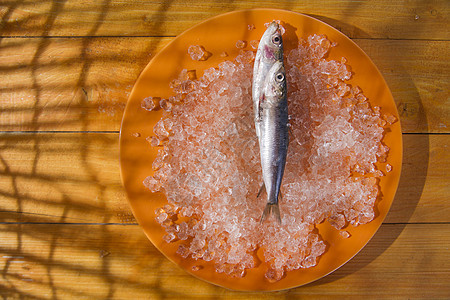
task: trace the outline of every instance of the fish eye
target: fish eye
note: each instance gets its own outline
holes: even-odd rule
[[[282,44],[281,43],[281,37],[279,35],[275,35],[274,37],[273,35],[272,42],[276,45]]]
[[[283,81],[284,79],[284,75],[282,73],[278,73],[275,77],[276,81],[279,82]]]

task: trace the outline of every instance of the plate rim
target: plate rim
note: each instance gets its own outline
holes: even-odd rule
[[[178,40],[187,33],[213,20],[235,14],[240,14],[248,12],[264,12],[273,13],[280,12],[292,14],[304,18],[308,19],[313,22],[318,22],[332,30],[352,44],[352,46],[357,48],[360,53],[370,62],[377,72],[377,76],[381,79],[390,99],[395,103],[391,90],[384,77],[376,65],[363,49],[344,33],[325,22],[309,15],[289,10],[274,8],[254,8],[252,9],[243,9],[230,11],[207,18],[183,31],[161,48],[148,62],[138,76],[128,97],[121,121],[119,136],[119,154],[120,176],[122,185],[126,193],[128,203],[139,226],[153,246],[168,259],[178,267],[187,273],[201,280],[217,286],[236,291],[251,291],[258,292],[281,291],[304,286],[317,281],[336,271],[350,261],[365,248],[379,230],[390,210],[393,202],[397,193],[402,171],[403,153],[403,141],[401,140],[396,146],[400,155],[399,164],[398,177],[396,181],[393,195],[385,214],[380,221],[373,233],[353,255],[338,266],[330,270],[321,276],[297,285],[293,285],[280,289],[234,289],[209,280],[181,266],[163,251],[152,239],[143,227],[140,221],[136,217],[135,209],[132,204],[132,200],[126,187],[124,177],[124,165],[122,157],[123,153],[123,134],[125,122],[125,117],[131,105],[130,101],[135,93],[143,74],[147,73],[153,62],[157,60],[171,44]],[[402,137],[402,131],[397,105],[393,105],[397,118],[396,122],[399,127],[400,136]],[[381,196],[381,200],[377,200],[378,203],[383,200],[385,196]]]

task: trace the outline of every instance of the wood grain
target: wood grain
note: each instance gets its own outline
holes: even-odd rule
[[[75,223],[125,223],[134,222],[120,180],[118,145],[118,134],[86,134],[72,133],[62,134],[55,133],[51,134],[6,134],[1,136],[0,159],[1,159],[0,184],[1,211],[0,215],[2,222]]]
[[[402,131],[407,133],[418,132],[448,133],[450,126],[450,71],[450,62],[446,57],[450,57],[450,45],[448,41],[406,41],[398,40],[394,41],[386,40],[373,41],[369,40],[354,40],[372,59],[383,75],[394,97],[401,119]]]
[[[0,13],[2,20],[2,36],[174,36],[204,20],[219,14],[235,10],[264,7],[290,10],[310,15],[328,23],[352,38],[417,39],[448,40],[450,36],[448,28],[450,6],[447,0],[421,1],[409,1],[407,6],[402,2],[385,0],[363,1],[244,1],[201,1],[185,0],[153,2],[145,1],[82,1],[19,1],[2,1]]]
[[[383,225],[374,237],[360,253],[345,265],[333,273],[309,285],[286,291],[271,293],[243,293],[230,291],[199,280],[180,269],[168,260],[151,245],[138,226],[130,225],[126,226],[114,225],[109,226],[87,225],[27,225],[5,224],[0,226],[3,241],[1,249],[3,255],[0,260],[3,270],[3,280],[0,284],[0,293],[9,298],[20,296],[30,298],[44,299],[53,298],[99,298],[130,299],[149,298],[153,299],[182,297],[186,299],[211,298],[218,299],[281,299],[329,297],[337,296],[355,298],[370,294],[378,298],[409,297],[446,298],[450,293],[450,288],[447,283],[450,275],[450,263],[448,256],[450,225],[446,224],[422,225]]]
[[[118,131],[127,98],[136,79],[154,54],[169,42],[172,38],[101,38],[3,39],[0,45],[0,109],[0,131],[18,131],[22,130],[35,131]],[[354,40],[374,61],[384,76],[391,90],[400,112],[403,132],[411,133],[426,132],[444,133],[450,130],[450,114],[449,95],[450,73],[443,71],[449,69],[450,41],[405,41],[365,40]]]
[[[153,55],[167,43],[168,39],[160,38],[142,38],[137,40],[133,38],[89,38],[85,39],[3,39],[0,49],[0,83],[0,105],[1,109],[0,130],[21,130],[36,131],[41,130],[118,131],[128,96],[138,76]]]
[[[446,0],[296,1],[215,1],[173,0],[169,1],[71,0],[55,1],[3,0],[0,4],[0,261],[1,268],[0,295],[5,299],[212,299],[306,299],[417,298],[450,299],[450,261],[448,257],[450,229],[450,188],[449,81],[450,32],[449,28],[450,2]],[[396,196],[386,220],[367,246],[348,263],[328,276],[303,287],[275,293],[239,293],[211,285],[187,274],[165,258],[147,239],[131,213],[120,179],[118,144],[120,124],[127,98],[136,79],[152,57],[177,35],[207,18],[231,11],[257,7],[268,7],[286,9],[306,14],[328,23],[354,40],[372,59],[382,73],[392,92],[401,116],[404,147],[402,174]]]
[[[385,220],[386,223],[414,223],[427,222],[432,223],[437,222],[450,223],[450,204],[449,200],[450,190],[449,181],[450,183],[450,150],[450,135],[442,135],[408,134],[403,136],[403,158],[402,171],[399,184],[395,198],[390,210]]]
[[[131,213],[120,180],[118,145],[118,134],[82,133],[58,133],[22,134],[11,133],[0,135],[0,222],[66,223],[136,223]],[[386,222],[393,223],[450,222],[450,208],[448,200],[450,175],[449,135],[414,135],[404,135],[404,157],[402,174],[399,188]]]

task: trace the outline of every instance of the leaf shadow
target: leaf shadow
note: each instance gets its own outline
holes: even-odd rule
[[[24,66],[31,79],[32,105],[3,109],[0,113],[27,112],[30,117],[26,120],[11,120],[0,125],[0,130],[4,130],[0,138],[0,175],[4,183],[0,188],[0,196],[6,200],[0,209],[0,224],[3,235],[8,237],[6,245],[0,246],[0,251],[5,259],[1,274],[4,283],[0,285],[1,294],[10,297],[37,299],[57,299],[65,295],[76,297],[95,297],[91,290],[79,290],[71,287],[70,279],[62,279],[57,271],[76,272],[81,276],[92,277],[103,283],[103,298],[110,299],[117,293],[118,286],[132,285],[141,289],[150,289],[160,298],[164,298],[166,293],[162,287],[161,279],[149,284],[146,280],[128,278],[115,271],[113,257],[131,256],[130,260],[145,264],[150,261],[155,272],[167,261],[149,242],[142,233],[138,239],[121,242],[124,230],[116,230],[124,225],[137,228],[136,223],[124,224],[117,223],[110,212],[104,214],[103,219],[92,223],[89,216],[90,211],[111,211],[110,183],[99,170],[98,163],[92,160],[92,153],[100,144],[112,148],[117,147],[117,131],[93,133],[88,112],[92,110],[87,103],[71,104],[66,109],[74,111],[73,117],[63,121],[47,121],[42,115],[56,113],[64,109],[59,105],[50,105],[46,92],[50,87],[40,80],[44,68],[62,68],[65,61],[42,63],[54,39],[71,39],[67,37],[56,37],[49,36],[66,6],[66,1],[55,1],[49,9],[31,60]],[[95,6],[100,8],[95,21],[87,36],[81,38],[81,49],[74,61],[82,61],[78,79],[74,85],[68,84],[62,88],[85,93],[94,64],[102,61],[119,62],[124,56],[109,57],[93,56],[89,53],[93,42],[106,37],[96,37],[100,27],[104,26],[112,1],[106,0]],[[86,267],[81,261],[61,259],[61,252],[91,251],[93,247],[100,251],[97,267]],[[89,202],[66,189],[71,186],[87,186],[95,191],[96,201]],[[166,11],[170,8],[172,1],[166,1],[160,4],[154,15],[163,21],[153,23],[152,31],[157,31],[164,26]],[[2,19],[2,33],[9,26],[20,26],[19,22],[7,24],[14,11],[23,5],[22,1],[12,1]],[[158,48],[162,38],[156,38],[142,52],[134,62],[142,66],[147,63],[148,53]],[[41,291],[48,291],[48,297],[39,297],[16,283],[27,280],[40,286]],[[25,185],[51,190],[47,197],[27,191]],[[69,172],[50,169],[52,157],[62,164],[53,168],[66,168]],[[10,85],[10,93],[28,88],[19,84]],[[79,126],[76,131],[59,131],[72,123]],[[39,269],[42,279],[36,279],[30,270]],[[63,154],[73,156],[73,161],[58,159]],[[14,267],[18,263],[25,263],[26,268],[18,269]],[[14,47],[20,48],[20,44],[28,41],[25,36]],[[71,217],[86,212],[86,219]],[[54,213],[42,211],[43,207],[58,211]],[[6,72],[14,70],[15,66],[6,65]],[[34,243],[43,245],[39,248],[33,248]],[[133,242],[146,247],[137,247]],[[116,163],[117,157],[111,158]],[[23,22],[30,21],[25,17]]]

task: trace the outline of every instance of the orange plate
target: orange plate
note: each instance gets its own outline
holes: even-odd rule
[[[161,118],[161,111],[149,112],[139,107],[143,98],[150,96],[166,98],[173,95],[168,83],[179,75],[181,69],[195,69],[199,78],[205,69],[216,66],[225,59],[233,60],[240,51],[234,46],[238,40],[259,40],[265,29],[264,24],[273,20],[281,20],[287,29],[283,38],[286,53],[298,44],[298,39],[314,34],[324,34],[332,41],[339,44],[330,51],[329,59],[346,58],[355,75],[348,83],[360,86],[372,105],[382,107],[382,113],[389,113],[399,118],[396,106],[388,87],[379,71],[367,55],[354,43],[339,31],[320,21],[304,15],[288,11],[269,9],[255,9],[228,13],[214,17],[203,22],[179,35],[151,60],[138,79],[131,93],[123,118],[120,139],[120,158],[122,179],[135,217],[150,240],[165,256],[191,274],[201,279],[217,285],[236,290],[280,290],[300,286],[318,279],[340,267],[358,253],[376,232],[387,214],[393,200],[399,180],[402,160],[402,143],[401,130],[399,121],[395,122],[387,132],[383,141],[390,149],[388,163],[393,166],[393,170],[380,180],[381,197],[377,203],[378,214],[372,222],[356,227],[351,226],[346,229],[352,236],[346,239],[341,236],[338,231],[325,222],[317,226],[322,237],[330,245],[315,267],[291,271],[280,281],[270,284],[264,277],[267,267],[263,262],[256,268],[249,270],[244,278],[234,278],[215,272],[213,263],[190,258],[184,259],[175,253],[180,242],[167,243],[161,238],[165,233],[161,226],[155,221],[155,209],[166,204],[166,197],[161,193],[152,193],[143,186],[143,180],[148,176],[153,174],[152,163],[157,154],[157,149],[151,147],[145,138],[153,135],[152,126]],[[201,45],[213,55],[207,61],[192,61],[187,52],[188,47],[195,44]],[[191,267],[202,265],[201,270],[193,271]],[[222,52],[227,52],[228,58],[220,57]],[[256,25],[254,30],[247,29],[250,24]],[[249,45],[245,49],[251,49]]]

